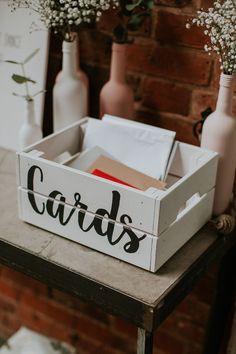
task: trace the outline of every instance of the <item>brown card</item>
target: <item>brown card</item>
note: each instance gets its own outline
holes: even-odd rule
[[[108,175],[112,176],[116,179],[122,181],[126,184],[142,190],[147,190],[150,186],[159,189],[164,189],[166,183],[148,176],[119,162],[105,156],[100,156],[89,168],[87,172],[93,173],[93,171],[98,170],[103,172]]]

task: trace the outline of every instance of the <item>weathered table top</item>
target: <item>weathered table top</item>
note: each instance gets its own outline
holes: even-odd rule
[[[19,220],[17,214],[17,194],[15,168],[15,154],[0,148],[0,262],[59,289],[75,295],[82,299],[99,306],[108,312],[122,317],[139,327],[152,331],[173,309],[191,289],[200,275],[204,273],[210,262],[218,256],[226,252],[234,243],[234,234],[226,237],[218,236],[210,227],[206,226],[191,239],[184,247],[155,274],[146,271],[95,251],[66,239],[35,227]]]

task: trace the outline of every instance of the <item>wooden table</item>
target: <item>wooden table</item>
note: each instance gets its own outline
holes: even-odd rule
[[[202,229],[170,260],[155,274],[151,273],[85,247],[63,238],[20,221],[17,215],[17,195],[15,169],[15,155],[0,148],[0,259],[1,263],[26,274],[51,286],[76,296],[85,301],[96,305],[111,314],[119,316],[138,327],[138,335],[137,354],[152,354],[152,346],[153,332],[159,325],[191,290],[199,277],[204,274],[209,264],[216,258],[226,253],[235,244],[235,238],[233,234],[226,237],[218,236],[208,225]]]

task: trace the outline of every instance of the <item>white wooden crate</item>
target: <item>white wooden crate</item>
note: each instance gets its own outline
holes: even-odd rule
[[[89,118],[85,118],[65,129],[48,137],[18,153],[18,189],[19,215],[21,219],[25,221],[92,248],[148,270],[154,272],[163,264],[211,218],[217,163],[217,154],[188,144],[179,143],[169,172],[168,181],[170,185],[166,191],[162,191],[151,188],[146,191],[140,191],[130,187],[112,182],[67,166],[57,162],[62,154],[73,155],[80,152],[84,131]]]

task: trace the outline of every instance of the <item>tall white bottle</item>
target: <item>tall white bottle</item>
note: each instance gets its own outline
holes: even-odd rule
[[[232,194],[236,165],[236,118],[232,112],[233,97],[234,81],[235,77],[230,75],[221,74],[220,81],[220,87],[217,101],[216,110],[208,116],[203,126],[201,142],[201,147],[210,149],[219,153],[219,160],[217,174],[214,203],[213,214],[216,215],[222,214],[227,208]]]
[[[27,146],[32,144],[42,139],[42,131],[41,127],[37,124],[35,120],[35,115],[34,102],[35,101],[31,100],[30,101],[26,101],[26,110],[25,119],[23,124],[20,129],[19,134],[19,143],[20,149],[22,149]]]
[[[79,119],[85,117],[87,114],[88,109],[87,96],[87,89],[86,85],[83,80],[81,80],[77,74],[76,46],[75,41],[71,42],[63,41],[62,49],[63,53],[62,67],[62,71],[59,78],[56,82],[53,89],[53,118],[54,132],[59,130],[75,122]]]

